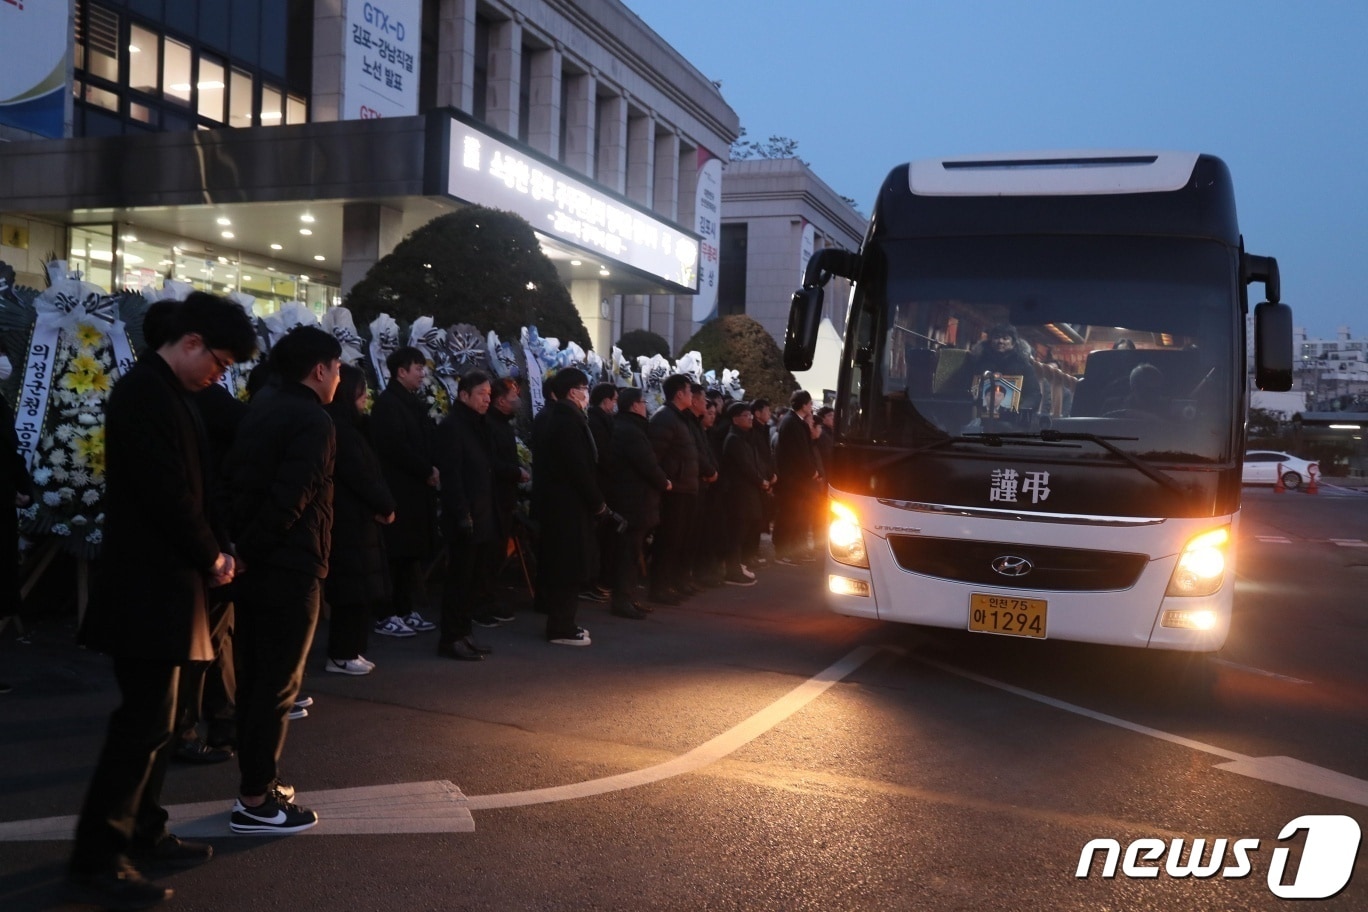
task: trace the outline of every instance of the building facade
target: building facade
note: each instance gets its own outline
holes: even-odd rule
[[[793,292],[801,286],[807,262],[814,251],[831,247],[854,251],[859,248],[868,220],[796,158],[734,160],[723,172],[722,187],[723,210],[717,300],[718,314],[744,313],[758,320],[782,345]],[[835,277],[825,289],[824,318],[830,319],[838,333],[843,333],[851,283]]]
[[[350,0],[73,0],[67,4],[0,5],[0,26],[69,34],[63,89],[37,113],[6,104],[7,97],[35,97],[30,89],[0,96],[0,257],[16,267],[21,283],[41,286],[42,262],[55,251],[105,288],[152,286],[167,274],[206,290],[252,294],[264,314],[293,299],[319,308],[338,303],[374,262],[429,219],[471,203],[517,211],[529,219],[568,288],[597,348],[605,350],[627,329],[648,328],[679,344],[712,312],[694,299],[716,267],[714,180],[740,128],[737,117],[714,85],[618,0],[392,0],[384,5]],[[27,64],[35,75],[48,63],[36,57]]]

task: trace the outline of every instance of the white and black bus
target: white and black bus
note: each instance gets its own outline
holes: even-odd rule
[[[996,634],[1190,651],[1218,650],[1227,637],[1232,605],[1246,402],[1246,286],[1261,281],[1268,300],[1255,309],[1255,373],[1260,389],[1287,389],[1292,377],[1291,313],[1280,301],[1276,261],[1244,252],[1228,168],[1219,158],[1189,152],[1059,153],[920,161],[895,168],[884,182],[859,253],[825,249],[813,255],[791,311],[784,357],[791,370],[810,366],[822,309],[822,287],[833,274],[853,280],[840,369],[826,562],[829,605],[842,614]]]

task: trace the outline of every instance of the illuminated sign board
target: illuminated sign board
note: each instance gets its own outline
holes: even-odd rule
[[[460,200],[515,213],[526,219],[536,231],[613,260],[674,285],[696,289],[699,247],[696,240],[674,225],[635,208],[470,125],[454,119],[450,122],[450,141],[446,193]]]

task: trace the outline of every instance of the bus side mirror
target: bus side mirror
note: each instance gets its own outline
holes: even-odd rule
[[[1266,391],[1287,391],[1291,389],[1293,366],[1293,329],[1292,310],[1287,304],[1266,302],[1256,305],[1254,322],[1255,342],[1255,382],[1258,389]]]
[[[810,369],[813,362],[822,313],[823,289],[819,286],[806,286],[793,294],[784,347],[784,367],[790,371],[805,371]]]

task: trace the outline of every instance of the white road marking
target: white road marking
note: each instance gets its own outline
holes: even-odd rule
[[[1222,666],[1257,675],[1299,685],[1307,685],[1313,682],[1298,678],[1222,659],[1212,659],[1214,663]]]
[[[1255,537],[1259,542],[1268,543],[1290,544],[1291,540],[1285,536],[1265,535],[1256,535]]]
[[[298,835],[344,835],[451,832],[474,832],[473,810],[487,810],[577,799],[644,785],[698,770],[738,750],[792,716],[880,652],[902,652],[896,648],[861,646],[739,724],[681,756],[641,770],[563,786],[483,796],[466,796],[453,784],[444,780],[298,793],[297,802],[318,812],[319,825]],[[230,801],[213,801],[168,807],[170,830],[183,837],[226,837],[236,835],[229,828]],[[75,815],[0,823],[0,841],[70,840],[76,825]]]
[[[1332,771],[1289,757],[1252,757],[1136,723],[1027,690],[934,660],[922,658],[922,662],[943,671],[1059,709],[1150,737],[1223,758],[1228,762],[1217,764],[1215,768],[1287,787],[1368,807],[1368,781]]]
[[[1362,548],[1368,548],[1368,542],[1358,539],[1337,539],[1333,538],[1328,540],[1332,543],[1341,547]]]

